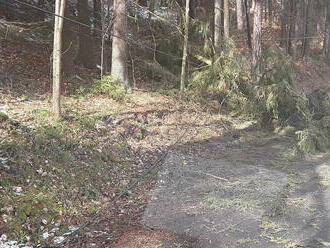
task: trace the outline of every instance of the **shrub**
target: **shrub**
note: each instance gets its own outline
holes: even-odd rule
[[[252,69],[250,66],[250,62],[238,52],[232,42],[227,41],[225,51],[212,63],[200,70],[194,73],[190,82],[190,88],[199,94],[209,96],[217,99],[233,112],[254,117],[268,124],[272,124],[281,125],[291,123],[300,120],[302,110],[306,111],[306,104],[308,101],[303,97],[298,97],[294,92],[292,88],[292,82],[297,70],[294,61],[288,56],[277,50],[266,53],[264,60],[265,64],[265,72],[259,81],[255,83]]]
[[[318,151],[325,151],[330,145],[330,115],[329,111],[330,101],[330,90],[326,89],[318,90],[307,96],[298,94],[294,91],[292,83],[297,71],[296,65],[292,58],[279,50],[274,50],[266,52],[264,58],[265,72],[258,82],[254,82],[252,69],[248,66],[249,62],[233,47],[227,47],[226,53],[222,53],[216,60],[193,74],[189,85],[191,90],[199,96],[211,98],[210,102],[215,99],[231,111],[237,114],[249,116],[258,120],[270,127],[280,130],[284,127],[290,126],[292,130],[298,130],[295,132],[296,140],[296,151],[306,154],[314,153]],[[211,59],[204,58],[205,63]]]
[[[86,96],[91,95],[99,95],[104,94],[109,96],[113,99],[119,101],[123,101],[126,97],[126,92],[123,86],[114,81],[114,79],[110,76],[105,76],[100,80],[95,80],[94,84],[93,86],[88,88],[82,87],[79,88],[76,92],[77,94]]]
[[[158,82],[164,82],[169,83],[174,86],[178,85],[179,81],[177,76],[176,76],[167,69],[158,63],[153,61],[147,62],[143,62],[143,61],[139,64],[138,68],[140,73],[148,78]]]
[[[230,92],[237,89],[239,85],[244,84],[249,82],[251,77],[250,73],[251,69],[247,60],[232,46],[226,53],[224,52],[212,63],[212,58],[205,57],[201,56],[196,56],[199,60],[205,62],[207,65],[203,67],[204,68],[193,73],[189,84],[189,88],[194,91],[202,95],[207,96],[218,97],[222,98]]]

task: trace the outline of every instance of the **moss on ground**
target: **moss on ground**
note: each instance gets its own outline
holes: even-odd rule
[[[91,215],[99,209],[103,197],[116,190],[118,181],[118,174],[130,170],[130,160],[126,160],[130,155],[129,151],[126,146],[110,136],[106,129],[96,129],[96,123],[101,117],[97,115],[90,115],[86,113],[74,113],[69,110],[65,113],[68,118],[56,119],[46,108],[32,108],[28,113],[33,120],[29,127],[21,126],[1,126],[0,131],[3,137],[0,141],[0,171],[1,175],[0,186],[0,217],[4,220],[4,224],[0,226],[0,232],[6,232],[10,238],[25,241],[29,240],[35,242],[41,239],[42,233],[50,230],[59,224],[61,228],[69,224],[64,217],[72,215],[79,219],[79,216]],[[12,132],[13,128],[17,132]]]

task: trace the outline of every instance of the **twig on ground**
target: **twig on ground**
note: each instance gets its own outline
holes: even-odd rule
[[[229,180],[225,178],[219,177],[211,174],[198,171],[189,171],[191,172],[204,175],[214,178],[220,180],[228,182]]]

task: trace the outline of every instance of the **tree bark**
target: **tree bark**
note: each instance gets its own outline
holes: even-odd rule
[[[229,4],[229,0],[223,0],[224,6],[224,38],[227,39],[230,37],[230,13]]]
[[[295,34],[295,26],[297,15],[297,2],[295,1],[290,1],[289,4],[289,21],[288,28],[287,43],[286,41],[287,47],[287,52],[292,56],[294,56],[294,52]]]
[[[214,45],[216,53],[219,54],[221,51],[221,19],[222,21],[221,14],[221,4],[222,0],[214,0]]]
[[[252,42],[251,33],[250,18],[249,7],[248,0],[244,0],[245,10],[246,23],[247,31],[247,40],[248,46],[250,50],[251,52],[252,50]]]
[[[242,32],[244,23],[243,18],[243,4],[242,0],[237,0],[237,9],[236,7],[237,15],[237,28],[240,32],[241,30]]]
[[[77,25],[68,20],[63,20],[62,42],[62,74],[65,75],[70,75],[75,72],[74,71],[74,61],[76,60],[79,44],[79,38],[76,34],[75,31],[77,27]],[[72,11],[69,10],[68,5],[64,13],[64,16],[71,19],[74,19],[75,17],[72,12]]]
[[[138,0],[138,4],[144,7],[147,7],[148,5],[147,0]]]
[[[112,56],[111,73],[115,81],[120,82],[124,87],[127,92],[131,90],[128,80],[127,74],[126,57],[127,57],[126,50],[127,28],[126,5],[126,0],[115,0],[114,5],[114,14],[115,16],[113,28]]]
[[[304,0],[304,23],[305,23],[304,27],[304,31],[303,50],[303,55],[302,53],[303,58],[308,57],[309,57],[310,53],[310,39],[309,37],[311,33],[311,0]]]
[[[292,42],[292,56],[297,59],[299,57],[298,54],[298,45],[299,39],[301,35],[300,25],[301,23],[301,8],[302,6],[301,1],[296,1],[294,15],[295,13],[294,20],[294,39]]]
[[[253,37],[253,49],[252,58],[254,69],[256,76],[257,80],[259,80],[261,76],[263,68],[262,65],[262,0],[254,0],[254,16]]]
[[[53,112],[55,116],[60,117],[61,113],[61,90],[62,60],[61,62],[62,54],[62,42],[63,20],[64,14],[65,12],[66,0],[56,0],[55,7],[55,19],[54,30],[53,65]]]
[[[325,34],[323,48],[324,55],[327,62],[328,63],[330,63],[330,3],[327,3],[326,10],[327,8],[326,15],[325,32]]]
[[[184,31],[185,31],[184,35],[183,54],[182,63],[181,74],[180,91],[180,95],[182,96],[184,92],[185,87],[186,71],[187,49],[188,45],[189,31],[189,0],[186,0],[185,15]]]
[[[78,3],[78,18],[79,22],[84,24],[88,26],[88,27],[80,25],[79,28],[79,47],[77,56],[76,61],[81,64],[87,68],[94,68],[95,64],[93,60],[93,41],[90,30],[89,25],[90,27],[90,18],[89,11],[88,0],[79,0]]]
[[[150,22],[152,14],[151,16],[151,13],[154,13],[155,5],[155,0],[150,0],[149,7],[149,11],[150,11],[148,19],[149,19],[149,23]]]
[[[101,4],[101,0],[93,0],[93,11],[94,21],[94,25],[96,28],[101,29],[102,27],[102,13]],[[95,32],[93,33],[97,34],[97,32]]]
[[[268,0],[268,18],[269,24],[270,22],[273,26],[273,19],[274,21],[273,14],[273,4],[272,0]]]
[[[288,5],[288,1],[290,0],[282,0],[281,7],[281,32],[280,43],[281,47],[285,47],[287,41],[288,29],[288,22],[289,16]]]

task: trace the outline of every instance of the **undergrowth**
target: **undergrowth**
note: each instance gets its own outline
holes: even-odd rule
[[[89,87],[85,87],[81,86],[76,90],[76,96],[85,96],[83,97],[89,96],[102,95],[107,95],[111,98],[118,101],[122,101],[126,99],[127,97],[126,92],[123,86],[122,85],[117,83],[112,77],[113,76],[105,76],[100,80],[95,80],[93,85]]]
[[[41,239],[41,235],[58,226],[60,231],[66,229],[68,224],[66,217],[70,216],[78,221],[81,216],[92,214],[101,206],[102,197],[112,194],[120,185],[115,185],[119,181],[111,180],[124,171],[130,169],[129,154],[125,145],[114,137],[111,137],[105,129],[99,129],[95,123],[102,117],[86,113],[75,113],[66,108],[63,120],[55,119],[48,110],[41,108],[35,108],[30,110],[29,114],[34,118],[33,125],[27,127],[20,125],[9,124],[0,126],[0,132],[5,138],[0,139],[0,171],[1,175],[0,186],[0,233],[6,233],[11,238],[22,241],[31,241],[35,242]]]
[[[293,81],[298,71],[295,61],[291,57],[280,50],[270,50],[264,53],[264,61],[265,69],[263,74],[260,79],[256,81],[249,62],[247,58],[240,53],[232,42],[227,44],[226,49],[212,63],[212,58],[199,56],[199,60],[206,64],[203,68],[193,73],[189,85],[190,90],[203,99],[209,99],[218,101],[220,107],[224,107],[234,115],[245,116],[256,119],[265,127],[269,127],[275,130],[285,129],[285,127],[294,127],[297,143],[294,152],[308,154],[326,150],[330,144],[330,117],[328,107],[330,104],[330,97],[329,90],[324,90],[312,99],[309,95],[298,94],[293,87]]]

